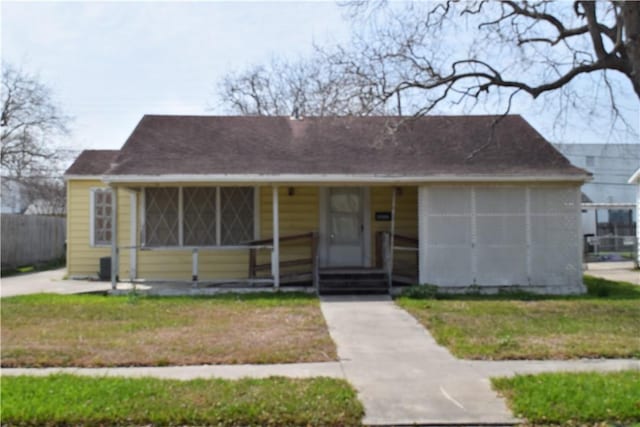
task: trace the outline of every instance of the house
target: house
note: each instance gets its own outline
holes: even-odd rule
[[[198,286],[226,286],[232,282],[277,288],[304,283],[329,291],[358,283],[378,286],[381,277],[385,292],[406,283],[432,284],[451,291],[479,289],[489,292],[515,287],[539,292],[573,293],[582,291],[580,208],[581,186],[590,175],[570,163],[520,116],[342,117],[319,118],[176,116],[143,116],[121,150],[92,150],[83,152],[65,173],[68,189],[68,272],[71,277],[95,275],[101,257],[112,255],[113,287],[120,277],[134,280],[192,282]]]
[[[636,223],[635,218],[635,188],[627,182],[628,178],[636,169],[640,163],[640,144],[620,144],[608,143],[602,144],[580,143],[566,143],[553,145],[573,164],[587,170],[593,174],[593,179],[584,185],[582,189],[586,199],[583,203],[583,234],[590,236],[599,236],[600,249],[624,251],[625,236],[635,236]]]
[[[640,268],[640,226],[637,225],[640,224],[640,166],[631,176],[628,181],[629,184],[635,185],[636,189],[636,207],[635,211],[636,215],[635,219],[636,223],[636,243],[635,248],[636,262],[636,266]]]

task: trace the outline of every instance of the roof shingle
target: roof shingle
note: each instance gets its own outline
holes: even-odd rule
[[[107,171],[106,175],[123,175],[150,176],[172,174],[263,174],[267,175],[296,174],[368,174],[396,176],[473,175],[511,176],[516,175],[541,176],[552,174],[582,177],[588,173],[575,167],[520,116],[510,115],[497,120],[500,116],[428,116],[409,119],[396,117],[316,117],[293,120],[287,117],[235,116],[164,116],[148,115],[143,117],[114,160],[114,166]]]
[[[119,150],[83,150],[80,154],[69,168],[65,171],[65,175],[103,175],[111,166],[119,152]]]

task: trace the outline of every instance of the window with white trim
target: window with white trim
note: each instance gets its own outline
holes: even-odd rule
[[[144,239],[146,246],[227,246],[242,245],[252,240],[254,236],[254,187],[157,187],[159,188],[145,188]]]
[[[96,189],[91,190],[90,196],[91,198],[91,233],[90,240],[91,246],[99,246],[110,245],[112,240],[112,220],[113,198],[113,192],[109,189]]]

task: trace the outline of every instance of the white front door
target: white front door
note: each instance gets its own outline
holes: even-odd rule
[[[327,233],[327,265],[332,267],[345,266],[364,266],[364,233],[365,235],[363,192],[362,188],[345,187],[347,188],[329,188],[327,200],[327,223],[326,227]]]

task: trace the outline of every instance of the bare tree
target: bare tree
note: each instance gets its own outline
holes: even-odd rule
[[[50,89],[41,83],[33,76],[8,64],[2,63],[2,110],[0,118],[0,164],[3,176],[19,180],[23,177],[50,176],[55,175],[62,152],[59,149],[58,138],[67,134],[69,117],[64,115],[53,100]]]
[[[500,2],[480,1],[465,2],[411,3],[401,8],[393,4],[360,2],[350,3],[354,18],[365,18],[374,23],[354,39],[354,44],[333,59],[346,73],[358,75],[366,83],[362,88],[366,93],[377,92],[382,102],[392,100],[402,92],[409,99],[419,99],[414,112],[418,114],[428,113],[445,100],[454,103],[485,101],[490,91],[503,98],[508,110],[515,95],[521,93],[527,94],[534,99],[549,94],[561,102],[560,109],[594,105],[593,99],[601,88],[615,120],[624,120],[619,109],[629,97],[640,100],[640,3],[629,1],[591,1],[557,2],[545,0],[533,2],[504,0]],[[582,81],[582,87],[573,84]]]
[[[362,90],[365,83],[358,81],[358,76],[345,73],[341,66],[334,65],[327,60],[327,54],[318,49],[309,59],[302,59],[295,61],[287,61],[281,58],[275,58],[267,65],[258,65],[241,72],[229,73],[219,85],[217,97],[231,112],[244,115],[287,115],[295,113],[305,116],[350,115],[362,115],[379,114],[384,112],[384,103],[380,103],[378,98]]]
[[[288,114],[296,105],[304,108],[307,115],[400,113],[422,115],[435,111],[460,112],[466,113],[481,105],[490,113],[505,113],[511,111],[513,103],[539,99],[533,106],[543,113],[554,112],[554,120],[559,124],[566,123],[569,115],[578,114],[584,122],[609,123],[628,134],[636,135],[638,125],[627,110],[636,111],[640,94],[640,2],[624,1],[591,1],[558,2],[546,0],[534,1],[495,1],[395,2],[358,0],[345,3],[351,12],[353,34],[350,42],[330,48],[317,47],[309,60],[254,68],[242,73],[229,75],[221,85],[220,98],[234,112],[242,114]]]
[[[0,168],[2,179],[16,181],[21,185],[13,187],[23,193],[22,195],[37,213],[54,214],[58,215],[64,212],[65,200],[65,192],[64,183],[61,178],[63,162],[72,154],[69,150],[61,149],[60,138],[67,135],[70,118],[64,115],[53,99],[50,89],[39,81],[36,77],[16,68],[9,64],[2,63],[2,110],[0,118]]]

